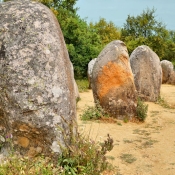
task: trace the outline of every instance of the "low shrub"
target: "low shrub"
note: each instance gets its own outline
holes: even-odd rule
[[[102,143],[96,143],[92,140],[84,136],[80,135],[78,135],[78,139],[74,140],[72,144],[68,147],[70,148],[64,152],[60,158],[58,162],[59,162],[59,166],[63,167],[63,172],[64,170],[65,175],[69,174],[76,175],[84,175],[84,174],[88,175],[92,175],[92,174],[96,175],[100,175],[100,173],[111,168],[111,164],[107,161],[106,154],[107,152],[112,150],[113,146],[113,139],[108,135],[106,140]]]
[[[89,106],[84,110],[82,115],[80,116],[82,120],[97,120],[102,118],[103,117],[109,117],[109,116],[104,110],[101,106],[99,102],[96,102],[96,103],[95,107]]]
[[[139,97],[137,102],[136,115],[138,116],[136,116],[139,121],[144,122],[147,116],[148,109],[148,105],[146,104],[144,104],[144,103]]]

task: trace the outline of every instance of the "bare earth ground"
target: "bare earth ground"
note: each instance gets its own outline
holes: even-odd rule
[[[148,116],[145,122],[140,124],[130,122],[126,123],[120,120],[116,123],[104,123],[96,121],[90,122],[92,121],[85,122],[80,120],[80,115],[85,107],[86,106],[94,106],[92,92],[90,89],[88,92],[80,93],[80,97],[81,99],[78,103],[77,108],[79,131],[85,133],[89,136],[98,142],[105,140],[108,133],[113,139],[115,145],[113,149],[108,155],[112,164],[116,166],[117,168],[115,175],[175,175],[175,109],[171,109],[165,108],[157,104],[149,102],[148,105]],[[175,106],[175,86],[167,85],[162,85],[161,91],[161,95],[167,102],[173,106]]]

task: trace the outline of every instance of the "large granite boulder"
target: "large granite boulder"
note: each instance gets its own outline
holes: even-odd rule
[[[30,1],[17,1],[19,0],[0,3],[0,17],[1,21],[0,26],[0,145],[2,145],[1,151],[5,153],[8,146],[9,138],[14,150],[18,151],[23,155],[34,156],[39,153],[50,155],[52,151],[56,155],[61,153],[61,147],[66,145],[69,142],[71,133],[74,132],[72,128],[76,119],[76,107],[73,72],[64,40],[61,30],[56,18],[49,9],[42,4]]]
[[[172,63],[173,62],[171,62],[167,60],[163,60],[161,61],[162,73],[162,83],[173,84],[175,84],[175,80],[174,82],[175,78],[174,67]]]
[[[95,58],[91,60],[88,64],[88,70],[87,74],[89,83],[89,89],[91,89],[91,84],[92,74],[93,68],[97,58]]]
[[[162,79],[162,71],[161,67],[160,60],[156,53],[151,50],[148,46],[143,45],[138,47],[131,53],[130,60],[132,71],[134,75],[134,79],[136,88],[138,92],[139,97],[144,100],[149,101],[156,101],[158,97],[160,94],[160,90]]]
[[[108,44],[102,51],[99,55],[94,65],[92,73],[92,88],[95,102],[97,103],[99,101],[100,105],[111,115],[116,118],[121,119],[128,117],[130,120],[135,114],[137,103],[136,104],[137,99],[133,76],[130,66],[128,52],[126,46],[123,42],[119,40],[115,40]]]

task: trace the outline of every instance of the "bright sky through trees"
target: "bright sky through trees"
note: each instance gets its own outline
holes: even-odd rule
[[[175,25],[174,21],[175,17],[175,0],[78,0],[76,6],[79,7],[78,13],[82,19],[87,17],[86,21],[91,22],[95,22],[99,21],[99,17],[104,18],[108,21],[112,21],[116,25],[119,27],[123,27],[123,25],[126,21],[128,15],[135,16],[139,15],[140,14],[145,10],[148,8],[150,9],[155,8],[156,12],[155,13],[157,17],[156,19],[159,21],[163,22],[167,27],[167,29],[174,30],[175,30]]]

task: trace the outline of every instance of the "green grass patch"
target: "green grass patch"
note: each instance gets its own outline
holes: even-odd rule
[[[133,140],[123,139],[123,142],[126,143],[133,143]]]
[[[130,164],[137,160],[132,154],[122,154],[120,157],[123,161]]]
[[[135,129],[134,131],[133,129],[133,134],[144,135],[145,136],[149,136],[151,134],[149,132],[145,130]]]
[[[156,140],[149,139],[143,143],[142,145],[145,149],[146,148],[153,146],[153,144],[159,142]]]
[[[156,102],[156,104],[158,104],[165,108],[172,108],[167,102],[166,100],[165,102],[165,99],[163,97],[159,96]]]
[[[10,158],[9,156],[1,166],[0,164],[0,175],[38,175],[49,175],[58,174],[63,175],[62,173],[63,169],[62,167],[58,165],[54,165],[52,160],[50,158],[46,157],[41,157],[33,158],[32,160],[26,157],[21,157],[13,155]]]
[[[79,79],[75,80],[77,84],[79,92],[87,92],[89,87],[89,83],[87,79]]]

